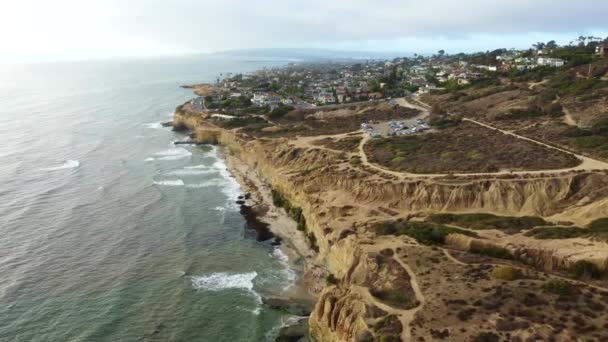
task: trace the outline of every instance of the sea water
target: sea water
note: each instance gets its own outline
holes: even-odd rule
[[[285,317],[261,305],[261,296],[288,288],[296,279],[283,254],[277,247],[246,238],[243,219],[235,202],[241,193],[239,186],[226,168],[219,149],[208,146],[174,146],[173,142],[186,139],[160,123],[170,120],[175,107],[193,97],[191,90],[181,89],[178,85],[213,80],[221,73],[250,71],[282,62],[275,61],[199,57],[101,61],[36,65],[0,66],[0,281],[0,341],[262,341],[272,339],[271,334]]]

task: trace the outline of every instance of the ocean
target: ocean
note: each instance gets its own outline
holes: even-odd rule
[[[200,56],[194,57],[54,63],[34,65],[0,66],[0,304],[0,341],[270,341],[286,317],[261,305],[261,295],[277,293],[293,285],[296,276],[279,247],[249,238],[244,230],[245,221],[235,203],[242,190],[224,165],[221,149],[209,146],[175,146],[173,142],[187,138],[159,124],[171,119],[175,107],[193,97],[190,90],[179,88],[183,84],[212,81],[222,73],[251,71],[265,67],[281,65],[287,61]]]

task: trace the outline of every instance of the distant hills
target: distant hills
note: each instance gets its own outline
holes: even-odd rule
[[[235,57],[239,57],[281,59],[291,59],[303,61],[342,60],[390,59],[400,57],[412,56],[412,53],[396,52],[383,52],[361,51],[344,51],[317,49],[280,48],[275,49],[246,49],[222,51],[214,53],[214,55],[219,55]]]

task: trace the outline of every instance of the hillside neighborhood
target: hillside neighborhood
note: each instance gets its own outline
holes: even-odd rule
[[[238,116],[245,113],[264,114],[281,107],[306,109],[407,96],[419,96],[431,93],[468,87],[474,84],[491,82],[539,69],[555,69],[574,66],[605,57],[608,52],[608,42],[599,38],[589,37],[580,37],[569,46],[559,46],[553,41],[546,43],[538,43],[528,50],[502,49],[482,53],[449,55],[442,50],[431,56],[419,56],[396,58],[392,60],[376,60],[318,63],[291,63],[279,68],[268,68],[248,74],[225,74],[218,78],[215,83],[206,87],[199,98],[192,100],[193,108],[198,111],[215,112]]]

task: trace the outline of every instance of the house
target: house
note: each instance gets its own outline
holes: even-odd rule
[[[320,103],[323,104],[335,104],[335,102],[336,102],[334,97],[333,94],[322,94],[318,96],[316,100]]]
[[[220,114],[214,114],[210,116],[212,117],[211,118],[225,121],[229,121],[234,119],[236,118],[235,116]]]
[[[541,66],[560,67],[564,66],[565,65],[565,61],[561,59],[555,58],[539,57],[537,60],[537,64]]]
[[[597,47],[596,45],[595,53],[599,56],[604,57],[608,56],[608,45],[598,45]]]
[[[264,106],[268,96],[268,93],[266,92],[255,92],[252,101],[255,105],[260,107]]]

